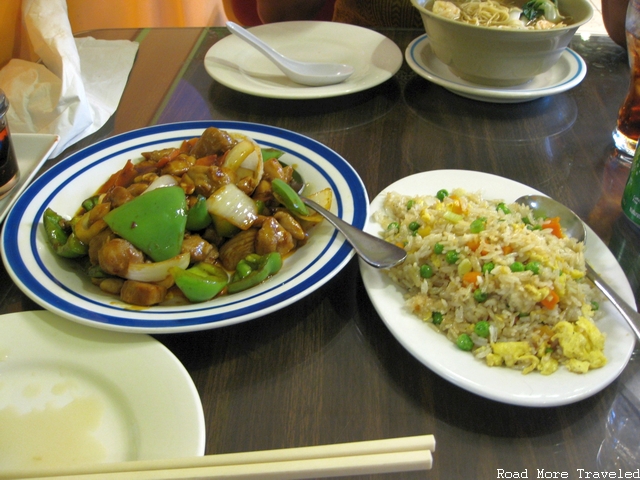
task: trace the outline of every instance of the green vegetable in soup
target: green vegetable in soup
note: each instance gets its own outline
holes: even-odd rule
[[[535,20],[543,16],[547,20],[554,23],[559,22],[562,18],[559,12],[556,2],[552,0],[529,0],[523,7],[523,11],[522,15],[530,22]]]

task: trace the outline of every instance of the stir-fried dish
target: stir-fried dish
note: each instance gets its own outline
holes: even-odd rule
[[[433,13],[449,19],[474,25],[487,27],[543,30],[566,26],[565,19],[560,13],[556,0],[529,0],[520,7],[510,1],[500,0],[466,0],[462,1],[440,0],[435,0],[432,6]]]
[[[93,196],[85,200],[73,218],[67,220],[49,208],[42,217],[49,244],[58,255],[75,260],[102,291],[119,296],[124,303],[142,306],[206,301],[221,295],[236,293],[258,285],[279,271],[286,256],[307,243],[310,230],[323,218],[305,206],[297,193],[303,186],[293,166],[280,162],[282,151],[260,148],[254,140],[242,134],[210,127],[199,137],[185,141],[178,147],[142,153],[142,158],[135,163],[129,160],[102,185]],[[318,204],[330,209],[333,195],[329,188],[308,195]]]

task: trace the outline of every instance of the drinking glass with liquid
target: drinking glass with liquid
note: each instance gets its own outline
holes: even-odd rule
[[[629,0],[626,16],[625,25],[628,55],[631,74],[629,90],[625,99],[619,111],[616,129],[613,133],[613,137],[616,148],[629,157],[629,161],[633,158],[640,133],[640,0]]]
[[[8,101],[4,92],[0,89],[0,199],[6,196],[18,182],[20,174],[19,168],[6,118],[6,114],[9,107]]]

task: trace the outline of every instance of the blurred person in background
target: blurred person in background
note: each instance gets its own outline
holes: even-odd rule
[[[258,16],[265,23],[293,20],[303,20],[312,19],[321,9],[326,8],[326,2],[334,3],[332,20],[337,22],[346,23],[367,27],[424,28],[418,12],[409,0],[256,0]]]

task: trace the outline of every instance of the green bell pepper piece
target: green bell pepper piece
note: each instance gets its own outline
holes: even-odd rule
[[[203,302],[212,299],[222,291],[228,284],[228,276],[226,271],[222,268],[218,266],[205,263],[199,263],[194,266],[186,270],[176,267],[169,268],[169,271],[178,287],[190,302]]]
[[[302,216],[309,216],[309,211],[307,207],[303,202],[299,196],[287,183],[280,179],[273,179],[271,183],[273,193],[276,199],[292,213]]]
[[[71,230],[64,219],[50,208],[47,208],[43,214],[43,222],[48,242],[52,247],[57,255],[67,258],[76,258],[84,256],[88,253],[88,246],[79,240],[75,234]]]
[[[100,198],[100,195],[95,195],[86,199],[82,202],[82,206],[84,210],[89,211],[93,209],[99,202]]]
[[[277,252],[273,252],[265,255],[250,255],[245,258],[242,264],[241,270],[237,270],[228,286],[228,291],[230,294],[239,292],[255,286],[261,283],[271,276],[279,271],[282,266],[282,256]],[[248,272],[245,270],[247,265],[253,268]]]
[[[105,222],[115,233],[129,242],[149,256],[153,261],[158,262],[172,258],[180,253],[185,231],[187,218],[185,194],[181,187],[176,186],[158,188],[143,194],[109,212],[104,218]]]
[[[267,161],[273,158],[279,159],[284,153],[284,152],[278,149],[274,148],[261,148],[261,152],[263,160],[263,161]]]
[[[196,202],[188,211],[187,214],[186,229],[192,231],[199,231],[204,229],[212,223],[212,220],[207,208],[206,199],[203,195],[198,195]]]

